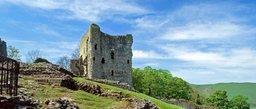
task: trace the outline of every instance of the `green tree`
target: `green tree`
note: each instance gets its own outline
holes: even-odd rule
[[[19,50],[14,47],[13,47],[9,45],[7,48],[8,55],[6,56],[12,59],[16,60],[20,62],[21,60],[20,56],[21,58],[21,55],[19,55]]]
[[[47,59],[43,58],[40,58],[40,57],[36,59],[35,60],[33,63],[40,63],[45,62],[46,63],[50,63]]]
[[[195,88],[194,87],[192,94],[191,92],[191,96],[190,101],[191,101],[199,105],[202,105],[206,103],[206,99],[204,95],[199,93],[197,89]]]
[[[250,106],[248,102],[247,101],[248,99],[249,98],[241,95],[237,95],[233,97],[230,102],[230,105],[232,109],[250,109]]]
[[[169,87],[167,91],[170,93],[167,96],[167,98],[183,99],[190,100],[191,92],[192,94],[192,89],[190,85],[188,83],[182,79],[177,77],[175,77],[171,80],[173,81],[170,81],[168,85]]]
[[[144,75],[142,70],[138,68],[133,68],[132,71],[132,78],[133,88],[134,86],[136,90],[143,93],[144,91],[143,92],[144,88],[143,86],[144,82]]]
[[[221,109],[228,109],[229,107],[229,102],[227,96],[227,92],[225,91],[219,90],[217,90],[206,99],[209,104],[209,105],[213,106],[218,107]]]
[[[174,77],[172,77],[171,73],[167,70],[159,69],[155,69],[149,66],[147,66],[142,70],[138,68],[134,69],[133,70],[132,75],[133,85],[136,90],[140,92],[148,95],[154,97],[164,97],[169,99],[170,98],[187,99],[187,101],[190,97],[190,93],[192,92],[192,89],[190,85],[185,81],[180,78]]]

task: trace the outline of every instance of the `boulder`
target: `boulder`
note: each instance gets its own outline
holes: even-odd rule
[[[152,102],[148,100],[144,99],[140,100],[133,98],[122,98],[121,103],[122,101],[123,106],[121,107],[116,108],[114,109],[125,108],[140,109],[158,109],[158,107]]]
[[[51,100],[46,100],[44,105],[43,105],[42,109],[79,109],[79,108],[76,104],[71,101],[67,100],[69,99],[63,98],[57,98],[59,99]]]

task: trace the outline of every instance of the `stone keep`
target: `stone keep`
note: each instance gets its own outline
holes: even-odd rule
[[[89,78],[104,79],[123,82],[124,83],[128,83],[131,87],[132,85],[132,48],[133,38],[131,34],[128,34],[124,36],[112,36],[107,34],[100,31],[100,27],[96,24],[92,24],[89,29],[86,33],[82,38],[80,44],[80,52],[79,65],[75,62],[74,61],[76,60],[71,60],[71,71],[75,68],[72,69],[72,65],[76,67],[77,67],[79,73],[80,70],[80,72],[78,75],[84,76]],[[83,72],[81,73],[81,65],[83,70]],[[80,66],[80,68],[79,68],[76,66]]]
[[[0,55],[3,56],[7,57],[7,51],[6,42],[2,40],[1,39],[0,37]]]

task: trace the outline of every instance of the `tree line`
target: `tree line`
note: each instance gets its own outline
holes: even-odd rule
[[[139,92],[146,94],[153,97],[163,97],[169,99],[173,98],[178,99],[183,99],[190,100],[191,96],[190,96],[193,91],[192,87],[187,82],[182,79],[177,77],[173,77],[171,73],[167,70],[161,69],[155,69],[149,66],[148,66],[143,69],[135,68],[133,68],[132,73],[132,80],[134,88]]]
[[[234,96],[229,102],[227,95],[227,91],[217,90],[212,94],[208,97],[202,96],[196,89],[192,88],[190,84],[182,79],[178,77],[173,77],[170,71],[162,69],[155,69],[149,66],[148,66],[143,69],[137,68],[133,68],[132,73],[133,85],[134,87],[138,92],[146,94],[150,96],[158,98],[177,99],[184,99],[192,102],[199,105],[213,106],[222,109],[249,109],[250,107],[249,103],[247,101],[248,99],[249,98],[241,95]]]
[[[228,99],[227,92],[222,90],[217,90],[209,96],[206,100],[208,104],[207,105],[213,106],[217,107],[221,109],[250,109],[250,106],[248,102],[247,103],[248,97],[243,96],[241,95],[237,95],[233,97],[230,101]]]

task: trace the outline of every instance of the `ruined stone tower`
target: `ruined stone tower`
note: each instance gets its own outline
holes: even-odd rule
[[[2,40],[1,39],[0,37],[0,55],[3,56],[7,57],[7,53],[6,42]]]
[[[83,70],[82,74],[80,69],[80,75],[90,78],[103,79],[104,79],[123,82],[123,83],[127,83],[132,86],[132,51],[131,47],[133,42],[133,38],[131,34],[128,34],[124,36],[112,36],[107,34],[100,31],[100,27],[96,24],[92,24],[89,29],[86,33],[82,38],[80,44],[80,57],[79,62],[80,66],[83,66]],[[75,63],[71,61],[71,64]],[[72,64],[71,66],[71,70],[72,68]]]

